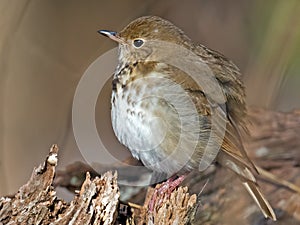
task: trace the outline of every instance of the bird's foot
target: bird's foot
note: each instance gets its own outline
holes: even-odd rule
[[[182,183],[186,176],[185,174],[178,177],[177,176],[173,176],[166,181],[161,184],[157,189],[156,187],[149,203],[149,212],[153,212],[155,207],[156,206],[160,206],[162,203],[164,198],[166,198],[170,197],[171,193]]]

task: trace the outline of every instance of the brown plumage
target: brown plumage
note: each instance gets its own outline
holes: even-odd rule
[[[235,173],[240,179],[265,216],[277,220],[272,208],[259,189],[253,174],[257,173],[256,168],[247,155],[241,142],[240,129],[245,129],[247,121],[244,86],[241,80],[239,69],[229,60],[225,56],[202,45],[196,44],[178,28],[168,21],[155,16],[140,17],[132,22],[119,33],[103,30],[99,32],[109,37],[119,43],[119,63],[114,76],[114,86],[112,96],[112,123],[117,139],[132,152],[133,156],[141,160],[145,166],[159,173],[165,173],[170,176],[175,174],[180,175],[199,168],[199,164],[203,163],[205,169],[210,163],[212,158]],[[207,77],[215,82],[211,87],[209,83],[199,83],[188,71],[199,62],[199,71],[196,75],[202,78]],[[220,98],[213,96],[215,92],[209,89],[215,85],[219,86],[225,101]],[[184,71],[175,65],[168,63],[177,58],[185,64]],[[181,48],[188,50],[185,56],[181,54]],[[213,74],[213,78],[206,74],[207,69]],[[214,146],[219,147],[216,155],[214,155]],[[168,44],[175,47],[167,48]],[[215,133],[211,132],[215,128]]]

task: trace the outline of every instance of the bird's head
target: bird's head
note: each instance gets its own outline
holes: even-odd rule
[[[128,58],[131,60],[141,60],[145,59],[155,52],[155,50],[160,48],[168,43],[174,44],[186,47],[189,47],[192,42],[181,30],[168,21],[156,16],[145,16],[137,19],[132,22],[121,31],[117,32],[105,30],[99,30],[98,32],[103,35],[106,36],[115,41],[119,44],[119,50],[120,58]]]

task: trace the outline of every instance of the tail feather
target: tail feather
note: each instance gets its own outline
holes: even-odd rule
[[[236,174],[237,174],[240,179],[245,187],[257,204],[266,218],[268,217],[275,221],[276,221],[276,216],[271,206],[267,200],[263,195],[260,190],[255,178],[249,167],[241,161],[238,160],[229,154],[223,151],[220,151],[217,160],[220,164],[234,172]]]
[[[248,182],[243,182],[243,184],[251,196],[259,207],[266,218],[268,218],[268,217],[275,221],[276,221],[276,216],[271,206],[261,192],[258,186],[254,183],[250,181]]]

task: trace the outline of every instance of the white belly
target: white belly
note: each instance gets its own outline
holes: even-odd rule
[[[142,96],[129,96],[128,92],[126,92],[121,94],[117,93],[112,93],[112,100],[114,100],[111,112],[112,121],[112,125],[115,133],[119,141],[126,146],[127,146],[135,158],[140,159],[140,152],[152,150],[156,148],[164,137],[163,121],[159,118],[153,115],[153,110],[149,109],[144,109],[145,105],[152,107],[156,104],[155,101],[158,101],[154,98],[148,98],[142,99]]]
[[[161,79],[156,82],[148,82],[149,85],[145,86],[145,80],[139,79],[133,83],[129,83],[124,89],[120,88],[112,94],[112,109],[111,113],[113,129],[119,141],[129,149],[134,157],[141,160],[145,166],[153,170],[169,174],[173,174],[177,172],[188,164],[198,142],[199,134],[199,119],[197,111],[191,107],[195,107],[189,97],[177,84],[170,84],[170,81],[165,81]],[[138,93],[134,91],[133,85],[142,85]]]

